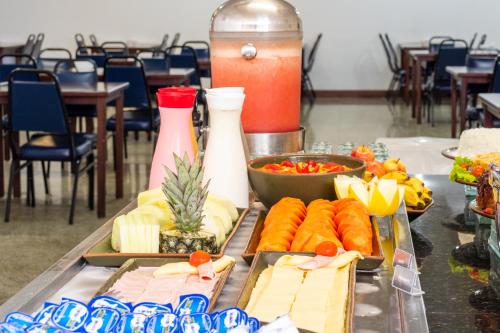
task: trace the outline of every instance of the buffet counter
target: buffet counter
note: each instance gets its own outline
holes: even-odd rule
[[[478,330],[477,325],[489,325],[495,322],[496,315],[476,310],[469,305],[469,295],[485,284],[471,278],[467,270],[455,270],[450,261],[451,250],[457,245],[472,239],[471,232],[456,232],[467,228],[455,221],[465,208],[463,186],[449,182],[446,176],[426,176],[422,179],[434,190],[435,206],[425,214],[413,222],[411,229],[406,214],[402,209],[395,215],[392,228],[390,222],[379,221],[381,238],[385,256],[385,261],[380,270],[375,272],[358,272],[356,278],[356,289],[354,317],[354,331],[365,332],[410,332],[465,331],[469,332]],[[59,301],[61,297],[69,297],[85,301],[89,300],[113,273],[117,269],[90,266],[80,257],[112,230],[112,218],[76,247],[0,307],[0,318],[12,311],[35,312],[47,300]],[[237,263],[217,303],[216,309],[229,307],[235,304],[250,267],[242,260],[241,255],[251,233],[253,224],[260,209],[260,204],[254,204],[226,251],[227,254],[236,258]],[[421,296],[410,296],[392,287],[391,282],[393,273],[392,262],[393,254],[396,247],[415,255],[421,272],[420,278],[421,286],[425,294]],[[129,210],[137,204],[133,201],[122,212]]]

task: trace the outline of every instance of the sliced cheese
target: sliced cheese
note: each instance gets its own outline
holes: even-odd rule
[[[160,277],[164,277],[169,275],[182,274],[198,274],[197,268],[189,264],[189,262],[177,262],[175,263],[169,263],[162,266],[155,270],[153,274],[156,278]],[[232,263],[236,260],[232,257],[224,255],[224,256],[217,260],[213,262],[213,267],[216,273],[222,272],[224,270]]]

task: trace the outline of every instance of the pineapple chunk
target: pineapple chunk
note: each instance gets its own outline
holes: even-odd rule
[[[230,201],[221,197],[216,196],[211,194],[209,194],[207,200],[207,201],[211,201],[216,203],[224,207],[230,215],[233,222],[237,220],[239,216],[239,214],[235,205]]]
[[[225,207],[213,201],[208,200],[207,199],[203,208],[205,216],[206,215],[210,214],[208,215],[216,216],[220,217],[224,225],[224,232],[225,234],[229,234],[232,229],[233,226],[231,217]]]
[[[210,213],[206,212],[205,213],[205,217],[204,215],[202,230],[209,232],[214,234],[216,238],[217,244],[219,247],[224,242],[226,238],[224,224],[221,217],[212,215]]]
[[[139,207],[143,205],[150,204],[156,204],[156,202],[165,202],[166,205],[167,203],[167,199],[164,194],[161,188],[157,188],[155,189],[149,190],[139,193],[137,200],[138,201],[138,205]]]

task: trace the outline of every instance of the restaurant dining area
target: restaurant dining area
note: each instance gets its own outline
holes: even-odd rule
[[[370,2],[342,1],[273,0],[97,1],[18,0],[0,2],[0,248],[0,333],[271,333],[500,332],[500,33],[496,26],[500,3],[484,0],[472,2],[446,0],[412,3],[390,0]]]

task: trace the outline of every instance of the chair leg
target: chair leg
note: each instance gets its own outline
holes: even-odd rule
[[[117,168],[116,167],[116,159],[117,161],[116,154],[116,136],[114,132],[112,136],[112,140],[113,158],[113,167],[116,173]]]
[[[26,194],[27,192],[26,199],[26,206],[30,207],[31,205],[31,185],[32,181],[31,180],[30,166],[29,163],[26,169],[26,176],[27,174],[26,181]]]
[[[73,174],[73,185],[70,210],[69,220],[69,224],[73,224],[74,212],[75,208],[77,191],[78,187],[79,173],[79,163],[77,163],[74,167],[75,171]]]
[[[128,149],[127,140],[128,132],[127,135],[124,136],[124,155],[125,159],[128,159]],[[134,132],[137,133],[139,132]]]
[[[10,164],[9,180],[8,184],[8,188],[6,202],[4,218],[4,222],[9,222],[10,218],[11,203],[12,197],[14,176],[16,172],[15,167],[15,163],[16,163],[13,159]]]
[[[50,192],[47,177],[48,179],[48,173],[45,167],[45,162],[43,161],[41,162],[42,168],[43,178],[44,182],[45,194],[48,195],[50,194]],[[50,162],[48,162],[48,167],[50,166]]]
[[[30,189],[28,196],[30,196],[30,205],[31,207],[35,207],[36,206],[35,197],[34,175],[33,168],[33,162],[30,162],[27,167],[28,172],[29,174],[28,181]]]
[[[88,206],[90,210],[94,210],[94,165],[92,165],[88,170],[87,172],[88,176],[88,183],[89,181],[88,188]],[[87,157],[87,165],[92,164],[93,164],[94,160],[94,156],[95,155],[91,154]]]

